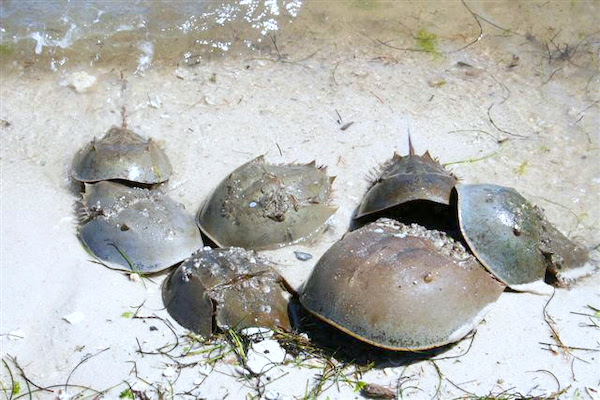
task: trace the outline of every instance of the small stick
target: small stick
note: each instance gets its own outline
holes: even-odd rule
[[[497,130],[501,132],[512,136],[524,138],[528,138],[528,136],[521,135],[510,132],[502,129],[495,123],[491,116],[491,110],[495,104],[496,103],[492,103],[489,108],[488,106],[487,112],[488,118],[490,122]]]
[[[337,113],[338,119],[335,121],[339,124],[342,124],[343,120],[340,114],[337,109],[335,109],[336,115]]]
[[[552,346],[556,346],[562,348],[566,350],[578,350],[594,352],[600,352],[600,349],[596,349],[579,347],[567,346],[563,344],[554,344],[543,342],[537,342],[542,345]]]
[[[64,389],[66,392],[69,386],[69,381],[74,372],[78,369],[77,368],[94,357],[110,349],[110,347],[108,347],[92,355],[86,357],[75,366],[68,376],[64,386]]]
[[[349,122],[345,124],[340,127],[340,130],[344,131],[350,127],[350,126],[354,124],[354,121],[350,121],[352,122]]]

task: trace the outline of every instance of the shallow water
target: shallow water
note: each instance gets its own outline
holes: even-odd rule
[[[126,64],[137,62],[139,71],[145,69],[151,62],[176,60],[191,63],[216,55],[258,48],[268,35],[281,29],[297,16],[302,5],[302,0],[268,1],[231,1],[222,3],[201,1],[151,1],[119,2],[95,0],[89,1],[45,1],[4,1],[0,9],[2,52],[7,58],[33,62],[40,62],[53,69],[59,69],[75,62],[88,62],[92,65],[118,61]]]
[[[118,63],[121,67],[136,65],[138,72],[158,62],[194,64],[217,57],[281,53],[279,47],[285,43],[293,53],[317,51],[327,42],[336,41],[358,47],[368,45],[389,50],[396,49],[428,50],[446,54],[458,52],[482,39],[493,40],[494,51],[531,47],[529,51],[564,59],[569,51],[578,50],[578,60],[584,67],[597,60],[598,29],[596,25],[599,14],[597,2],[587,1],[553,2],[527,2],[501,1],[476,3],[444,2],[434,6],[430,3],[356,0],[327,2],[295,0],[249,0],[216,2],[175,0],[119,2],[97,0],[81,1],[60,0],[43,2],[32,0],[14,1],[8,0],[0,3],[0,25],[1,51],[3,62],[18,61],[56,70],[82,63],[92,66]],[[590,48],[596,56],[583,57]]]

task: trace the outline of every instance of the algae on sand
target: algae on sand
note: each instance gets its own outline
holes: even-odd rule
[[[418,48],[427,53],[439,54],[439,51],[437,49],[437,36],[435,33],[429,32],[423,28],[421,28],[415,38]]]

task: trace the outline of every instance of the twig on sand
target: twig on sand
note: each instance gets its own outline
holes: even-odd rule
[[[64,385],[64,389],[66,392],[69,386],[70,386],[69,383],[70,379],[76,370],[83,364],[93,358],[106,351],[110,349],[110,347],[101,350],[94,354],[85,356],[72,370],[68,376],[66,381]]]
[[[432,359],[432,361],[437,361],[450,359],[454,359],[462,357],[468,353],[471,349],[473,345],[474,341],[477,332],[478,331],[474,330],[466,337],[463,340],[471,339],[468,346],[466,350],[460,354],[451,356],[439,357]]]
[[[508,138],[502,138],[495,136],[491,133],[484,130],[478,129],[458,129],[460,130],[455,130],[447,132],[449,134],[455,133],[472,132],[476,132],[485,134],[491,137],[492,138],[499,144],[509,140]]]
[[[450,383],[453,386],[461,391],[474,398],[478,396],[474,393],[468,391],[457,384],[448,378],[446,377],[443,378]]]
[[[545,197],[540,197],[542,200],[554,205],[562,208],[566,210],[572,214],[576,220],[577,221],[577,225],[581,225],[583,223],[582,222],[578,215],[570,208],[564,205],[549,199]]]
[[[477,14],[472,11],[468,6],[464,0],[461,0],[461,2],[477,23],[479,30],[477,37],[467,44],[457,49],[453,50],[447,53],[452,53],[459,52],[465,49],[478,42],[482,39],[483,35],[483,28],[480,21],[479,20],[480,18],[489,23],[490,22],[482,18]],[[497,25],[493,24],[492,23],[493,26],[498,27]]]
[[[577,350],[593,352],[600,352],[600,349],[586,348],[580,347],[568,346],[560,344],[555,344],[543,342],[538,342],[539,344],[544,345],[551,347],[552,346],[556,346],[561,348],[565,350]],[[580,361],[584,361],[586,360],[582,360]]]
[[[24,370],[20,365],[15,357],[7,355],[8,360],[14,365],[19,372],[19,374],[25,382],[27,386],[27,392],[19,395],[18,392],[18,382],[15,380],[9,365],[4,359],[2,360],[5,367],[9,372],[13,386],[11,389],[11,396],[7,399],[12,400],[18,400],[26,397],[33,400],[33,395],[40,392],[44,392],[56,395],[54,389],[58,389],[60,393],[69,389],[79,389],[82,391],[72,397],[75,398],[83,398],[85,392],[91,392],[98,397],[120,385],[122,383],[103,390],[97,390],[87,386],[68,383],[71,377],[77,368],[90,359],[109,349],[108,347],[92,355],[87,356],[73,368],[69,375],[65,384],[59,384],[43,387],[33,382],[26,374]]]
[[[553,289],[553,293],[546,303],[543,308],[543,316],[544,320],[550,329],[552,337],[558,344],[561,348],[568,349],[561,340],[557,330],[556,331],[555,324],[556,324],[552,317],[551,317],[547,311],[548,306],[554,297],[556,293],[556,289]]]
[[[524,138],[528,138],[528,136],[517,134],[511,132],[503,129],[498,126],[492,118],[491,114],[491,110],[496,104],[497,103],[493,103],[488,107],[487,111],[487,115],[490,122],[497,130],[505,134],[516,137]],[[501,103],[500,103],[498,104],[503,104]]]
[[[429,361],[434,367],[438,375],[438,384],[436,388],[436,390],[433,396],[432,395],[432,399],[435,399],[440,394],[443,378],[444,378],[442,373],[440,369],[436,363],[435,360],[429,360]]]
[[[277,54],[278,60],[279,61],[283,60],[283,57],[279,50],[278,46],[277,45],[276,38],[275,34],[272,34],[268,35],[272,42],[274,47]]]
[[[555,69],[546,80],[542,82],[542,86],[545,85],[550,82],[550,81],[554,76],[557,73],[562,70],[562,67]]]
[[[175,342],[166,344],[163,346],[158,348],[154,351],[146,352],[148,351],[143,351],[140,342],[136,337],[136,341],[138,345],[137,353],[144,355],[164,355],[169,357],[173,360],[173,356],[169,354],[179,346],[179,337],[175,331],[171,323],[167,320],[163,318],[159,317],[155,315],[149,316],[137,316],[137,315],[132,318],[136,319],[140,319],[144,320],[149,319],[156,319],[161,321],[172,333],[175,339]]]
[[[556,289],[554,289],[552,294],[546,303],[543,308],[543,314],[544,320],[550,329],[551,331],[551,336],[556,342],[555,346],[559,347],[564,351],[566,356],[570,355],[575,358],[588,364],[588,362],[574,355],[571,351],[571,349],[575,349],[568,346],[563,343],[556,328],[556,323],[552,317],[548,313],[547,309],[550,303],[554,297],[556,293]],[[539,343],[541,344],[549,346],[549,349],[552,350],[552,344],[544,343]]]
[[[318,53],[322,49],[318,49],[312,53],[303,58],[296,60],[287,60],[287,55],[280,52],[276,37],[275,35],[269,35],[274,47],[275,51],[277,55],[276,60],[269,57],[258,57],[250,59],[252,60],[259,60],[275,62],[279,62],[285,64],[293,64],[298,65],[305,68],[310,69],[310,67],[301,63],[311,58]]]
[[[404,385],[412,381],[413,381],[417,380],[408,376],[403,376],[403,372],[399,378],[398,377],[397,384],[397,397],[400,398],[404,398],[404,392],[409,391],[407,390],[423,391],[423,389],[422,389],[415,384],[416,385],[404,386]]]
[[[560,381],[558,379],[555,374],[554,375],[551,371],[543,369],[539,369],[541,370],[529,371],[530,372],[534,373],[541,372],[545,373],[551,376],[554,380],[557,386],[557,388],[554,392],[554,393],[558,393],[562,392]]]
[[[600,100],[595,100],[597,101],[594,101],[587,107],[578,113],[579,116],[575,123],[579,123],[583,118],[585,114],[585,112],[592,108],[600,103]]]
[[[476,158],[469,159],[451,162],[445,163],[442,164],[443,168],[451,165],[462,164],[468,164],[484,160],[492,157],[499,153],[500,149],[502,148],[498,148],[498,149],[486,155]]]

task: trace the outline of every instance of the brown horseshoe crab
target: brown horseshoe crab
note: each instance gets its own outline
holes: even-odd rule
[[[568,276],[568,271],[583,266],[589,258],[587,252],[570,241],[546,220],[540,209],[532,205],[514,189],[490,184],[458,184],[456,188],[458,195],[458,215],[461,232],[465,240],[475,255],[488,270],[513,290],[543,293],[551,293],[553,289],[543,282],[547,272],[555,275],[559,282],[565,282]]]
[[[95,139],[75,155],[72,167],[71,174],[75,180],[88,183],[106,180],[121,180],[149,185],[166,181],[171,175],[172,169],[167,157],[161,149],[150,139],[146,140],[132,131],[125,128],[112,127],[100,140]]]
[[[130,187],[114,182],[102,181],[94,184],[87,184],[81,201],[84,215],[79,231],[80,240],[92,254],[113,268],[143,273],[151,273],[163,270],[185,259],[202,246],[201,236],[192,216],[188,215],[180,204],[175,202],[159,191]]]
[[[255,250],[273,248],[287,245],[309,238],[317,232],[338,208],[328,205],[333,178],[326,176],[326,168],[317,168],[314,162],[303,165],[273,165],[265,163],[263,155],[250,161],[233,171],[226,179],[222,181],[198,213],[197,219],[200,229],[216,244],[220,247],[236,246]]]
[[[388,219],[382,219],[349,233],[328,250],[318,262],[300,294],[300,303],[316,316],[359,339],[380,347],[393,350],[422,350],[437,347],[460,340],[479,324],[490,307],[504,290],[504,285],[492,277],[462,246],[441,232],[426,229],[416,224],[410,226]]]
[[[274,270],[269,262],[252,251],[236,248],[213,249],[205,247],[181,264],[167,279],[163,287],[163,301],[169,313],[179,324],[207,338],[211,336],[215,325],[224,330],[229,329],[238,330],[249,327],[259,327],[291,329],[287,311],[288,299],[291,291],[284,279]]]
[[[420,156],[416,155],[409,136],[409,154],[404,156],[394,153],[393,157],[382,165],[380,172],[364,196],[355,214],[354,219],[368,222],[383,216],[388,216],[403,220],[402,215],[411,215],[411,222],[417,222],[438,227],[440,219],[432,215],[443,213],[448,208],[453,187],[457,184],[457,179],[440,165],[438,161],[432,158],[428,151]],[[394,212],[400,205],[404,209]]]

